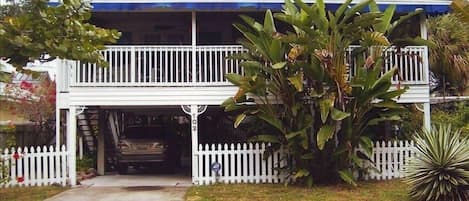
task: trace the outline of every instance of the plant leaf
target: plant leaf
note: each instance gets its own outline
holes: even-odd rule
[[[344,112],[333,107],[331,109],[331,118],[334,120],[339,121],[344,119],[350,116],[350,113]]]
[[[242,113],[243,114],[238,115],[236,118],[234,125],[235,128],[237,128],[242,121],[246,118],[246,114]]]
[[[319,102],[321,117],[322,122],[325,123],[328,117],[330,110],[331,106],[332,108],[333,99],[326,97],[321,99],[320,98]]]
[[[265,113],[260,113],[258,117],[262,119],[279,130],[280,132],[284,133],[284,129],[281,121],[277,118],[275,116],[269,115]]]
[[[285,67],[287,63],[288,62],[280,62],[278,63],[277,63],[273,65],[272,66],[273,69],[281,69]]]
[[[289,140],[305,132],[303,131],[305,130],[299,130],[301,131],[297,131],[289,133],[284,137],[288,138],[286,139]]]
[[[334,132],[334,127],[331,125],[323,125],[318,132],[317,137],[317,144],[319,149],[322,150],[323,150],[325,145],[328,140],[332,138]]]
[[[356,186],[357,186],[357,184],[355,180],[351,171],[349,170],[342,170],[338,172],[341,179],[345,182],[351,185]]]
[[[299,169],[294,176],[294,178],[299,178],[307,176],[310,174],[308,170],[303,168],[304,169]]]
[[[287,78],[292,85],[296,88],[297,92],[302,92],[303,90],[303,73],[298,73],[294,76],[290,77]]]

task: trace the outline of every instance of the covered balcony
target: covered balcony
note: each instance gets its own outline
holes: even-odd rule
[[[94,64],[68,61],[61,62],[63,66],[60,73],[58,86],[66,105],[116,106],[129,105],[219,105],[222,101],[236,93],[237,88],[227,81],[225,74],[230,73],[244,73],[239,65],[240,61],[227,59],[228,56],[245,51],[242,46],[236,45],[236,40],[242,36],[232,27],[232,23],[238,21],[241,13],[219,12],[178,12],[174,13],[166,12],[157,12],[101,13],[94,13],[93,22],[99,26],[118,29],[123,33],[118,45],[109,46],[101,53],[110,65],[104,68],[98,67]],[[392,47],[385,50],[385,66],[383,73],[394,67],[399,67],[400,76],[394,76],[393,81],[396,85],[399,79],[401,84],[410,87],[407,93],[403,95],[399,101],[406,103],[425,102],[428,98],[428,65],[427,46],[409,46],[399,49]],[[350,47],[346,56],[350,66],[349,72],[352,77],[357,67],[350,53],[356,47]],[[243,12],[255,18],[262,18],[263,12]],[[289,29],[286,25],[279,23],[278,27],[282,30]],[[410,26],[413,32],[419,32],[417,25]]]

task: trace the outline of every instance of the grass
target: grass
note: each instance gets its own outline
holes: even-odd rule
[[[37,201],[44,200],[53,196],[68,189],[69,188],[54,186],[45,186],[43,187],[20,187],[4,188],[0,188],[0,201]]]
[[[344,185],[322,186],[316,186],[310,189],[309,188],[294,186],[285,186],[281,184],[220,184],[208,186],[195,186],[190,188],[186,195],[186,201],[274,201],[348,201],[403,201],[408,200],[406,184],[399,180],[390,180],[392,181],[369,182],[360,183],[356,188]]]

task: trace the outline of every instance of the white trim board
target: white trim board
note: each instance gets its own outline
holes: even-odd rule
[[[170,105],[219,105],[229,97],[234,96],[237,91],[237,87],[231,86],[223,87],[72,87],[69,94],[61,94],[61,108],[65,108],[69,105],[84,106],[147,106]],[[429,103],[429,87],[424,85],[412,85],[407,92],[400,97],[397,101],[400,103]]]

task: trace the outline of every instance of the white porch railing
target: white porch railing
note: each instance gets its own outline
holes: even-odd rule
[[[383,73],[391,70],[392,68],[397,67],[399,72],[399,76],[397,75],[392,78],[393,83],[397,83],[399,80],[403,84],[411,85],[422,84],[428,84],[428,75],[429,71],[428,58],[428,50],[426,46],[407,46],[402,48],[390,47],[386,48],[383,53],[384,55],[384,66]],[[356,74],[357,64],[356,66],[357,61],[352,55],[352,51],[359,46],[352,46],[347,49],[346,58],[347,62],[350,64],[351,68],[349,76],[351,77]]]
[[[109,63],[109,67],[105,68],[100,68],[93,64],[77,62],[72,69],[72,86],[191,86],[200,85],[204,86],[225,85],[230,85],[224,75],[228,73],[242,73],[237,62],[224,59],[231,54],[245,51],[241,46],[198,46],[194,48],[191,46],[109,46],[107,50],[103,51],[103,55]]]
[[[0,180],[6,179],[7,180],[6,184],[0,185],[0,187],[25,186],[41,186],[54,184],[58,184],[65,186],[68,178],[67,167],[68,154],[64,145],[59,148],[54,148],[53,146],[47,147],[29,147],[15,149],[14,147],[11,150],[5,149],[2,155],[0,154],[1,158],[0,163],[4,165],[5,169],[0,168]]]
[[[105,68],[99,68],[94,64],[74,62],[70,70],[70,82],[71,86],[125,86],[129,87],[136,86],[215,86],[232,85],[225,79],[225,74],[230,73],[243,73],[238,61],[227,59],[225,58],[231,54],[246,51],[242,46],[234,45],[222,45],[218,46],[109,46],[107,50],[103,51],[103,55],[109,63],[109,67]],[[427,47],[423,46],[409,46],[399,49],[392,47],[388,48],[384,53],[385,57],[385,68],[383,72],[388,71],[395,66],[399,69],[401,83],[410,85],[417,84],[428,84],[428,64]],[[356,60],[352,58],[351,53],[355,47],[350,47],[346,56],[347,60],[351,65],[350,75],[356,74]],[[397,82],[399,76],[395,76],[392,81]]]
[[[200,145],[197,154],[198,162],[198,172],[195,176],[198,185],[203,185],[212,184],[217,182],[224,183],[277,183],[285,181],[285,176],[280,174],[278,169],[286,165],[286,154],[282,151],[278,152],[264,160],[264,153],[267,145],[262,143],[261,144],[245,143],[241,144],[237,144],[210,144]],[[404,177],[404,167],[409,163],[409,158],[415,155],[414,145],[413,141],[385,141],[380,142],[375,142],[371,159],[374,163],[378,171],[370,170],[364,179],[382,180],[386,180]],[[216,162],[222,166],[218,176],[212,169],[212,165]]]

